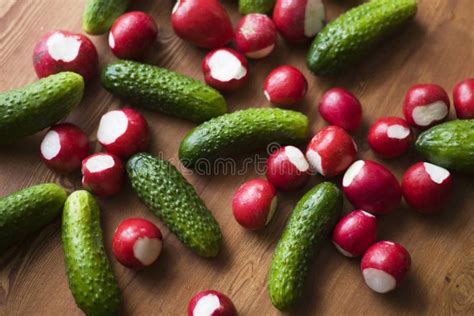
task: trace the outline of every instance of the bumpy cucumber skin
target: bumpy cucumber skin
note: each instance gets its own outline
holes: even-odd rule
[[[239,12],[244,15],[251,13],[271,13],[274,7],[276,0],[239,0]]]
[[[0,254],[17,242],[22,241],[30,235],[51,222],[61,213],[66,197],[66,193],[62,187],[52,183],[38,185],[16,192],[4,197],[0,198]]]
[[[15,139],[31,135],[39,131],[52,125],[66,116],[82,99],[84,88],[84,82],[82,76],[71,72],[62,72],[40,80],[34,83],[21,88],[0,93],[0,144],[14,141]]]
[[[456,120],[437,125],[419,135],[416,144],[417,151],[424,155],[428,161],[446,168],[470,174],[474,174],[474,119],[469,120]]]
[[[345,70],[354,63],[361,59],[368,53],[375,48],[379,42],[402,27],[408,20],[415,16],[417,9],[416,0],[372,0],[357,7],[345,13],[328,24],[316,37],[310,47],[307,57],[307,66],[314,73],[321,76],[334,75]]]
[[[100,209],[94,198],[89,192],[82,190],[73,192],[66,201],[63,212],[62,231],[62,238],[65,257],[66,270],[70,289],[75,299],[76,303],[86,315],[118,315],[120,308],[120,292],[105,251],[100,223]]]
[[[189,132],[182,141],[179,150],[179,157],[184,166],[191,168],[195,167],[201,159],[205,159],[206,163],[214,161],[218,158],[236,155],[242,152],[247,152],[261,148],[272,142],[277,142],[281,144],[290,143],[300,143],[307,139],[309,134],[308,119],[304,114],[298,112],[273,108],[254,108],[223,115],[208,121],[198,126]]]
[[[174,234],[188,247],[203,257],[215,257],[219,252],[222,236],[219,225],[191,185],[172,164],[167,161],[152,156],[146,153],[138,153],[127,162],[127,172],[133,188],[139,197],[152,212],[165,223]]]
[[[106,33],[111,27],[114,21],[127,10],[131,0],[87,0],[84,11],[82,24],[85,32],[92,35],[98,35]]]
[[[316,186],[305,194],[297,204],[290,216],[286,227],[276,247],[270,267],[268,279],[268,290],[273,305],[283,312],[291,309],[302,294],[310,263],[313,258],[318,247],[336,222],[339,216],[342,205],[342,193],[333,183],[325,182]]]
[[[167,114],[199,123],[223,114],[227,112],[227,105],[225,100],[221,94],[216,90],[198,81],[175,72],[154,66],[131,61],[118,61],[105,67],[102,74],[102,84],[111,93],[130,100],[135,104],[152,110],[156,110]]]

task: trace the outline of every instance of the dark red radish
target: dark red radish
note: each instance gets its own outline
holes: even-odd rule
[[[321,115],[329,124],[338,126],[348,131],[355,131],[360,126],[362,115],[362,108],[358,99],[350,92],[342,88],[332,88],[324,93],[319,102],[319,112]]]
[[[140,218],[129,218],[120,222],[113,235],[112,247],[114,255],[121,264],[129,268],[136,269],[141,269],[151,265],[158,259],[162,249],[162,234],[158,227],[153,223],[147,220]]]
[[[142,114],[131,108],[124,108],[108,112],[101,117],[97,134],[98,141],[106,151],[118,156],[122,158],[126,158],[137,152],[146,150],[149,142],[149,129],[147,121]]]
[[[88,154],[89,150],[89,141],[87,136],[78,126],[68,123],[63,123],[54,126],[48,130],[41,143],[40,152],[43,162],[52,170],[59,173],[69,173],[80,169],[82,161]]]
[[[158,35],[158,28],[153,18],[149,15],[143,12],[137,11],[125,13],[115,21],[110,30],[108,39],[109,45],[114,55],[119,58],[137,60],[142,58],[156,40]]]
[[[403,108],[404,115],[406,119],[412,126],[420,128],[426,128],[437,124],[445,120],[449,114],[450,104],[448,95],[443,88],[435,84],[419,84],[411,87],[405,96]]]
[[[323,2],[320,0],[277,0],[273,12],[273,20],[280,34],[289,42],[304,42],[314,37],[324,26],[325,14],[325,8]]]
[[[236,316],[237,312],[235,307],[231,300],[224,294],[214,290],[205,290],[207,291],[202,291],[193,296],[188,305],[188,316]]]
[[[93,193],[100,196],[109,196],[118,193],[122,187],[124,180],[124,168],[122,163],[118,157],[109,153],[96,153],[85,158],[82,163],[82,184],[84,188]]]
[[[405,201],[414,209],[421,213],[430,214],[440,211],[446,204],[450,197],[452,189],[452,177],[449,171],[443,168],[433,164],[425,162],[418,162],[410,167],[405,173],[402,180],[402,190]]]
[[[35,70],[39,78],[46,77],[50,75],[65,71],[71,71],[82,75],[86,81],[90,80],[98,74],[98,53],[93,43],[84,35],[61,30],[57,30],[48,33],[41,37],[34,48],[33,57],[33,62]]]
[[[343,129],[337,126],[329,126],[322,129],[313,137],[308,146],[306,152],[306,157],[312,168],[325,177],[332,177],[343,173],[352,163],[355,159],[357,152],[357,147],[352,137]]]
[[[387,158],[393,158],[398,157],[407,152],[414,140],[414,136],[408,123],[403,119],[396,117],[385,117],[377,120],[370,128],[368,134],[368,143],[373,151],[382,157]]]
[[[246,59],[243,55],[232,49],[226,48],[221,48],[209,52],[202,61],[202,70],[207,84],[222,92],[228,92],[236,90],[244,84],[248,77],[248,64]]]
[[[340,219],[333,230],[332,239],[334,245],[344,256],[351,257],[356,257],[360,256],[376,241],[377,233],[377,221],[375,216],[362,210],[355,210]]]
[[[280,148],[270,155],[267,161],[266,168],[266,176],[269,182],[274,185],[278,189],[284,191],[291,191],[300,189],[307,183],[310,177],[310,170],[309,165],[303,153],[297,148],[293,146],[286,146],[281,148]]]
[[[271,220],[277,207],[278,200],[276,190],[268,181],[261,179],[255,179],[244,183],[239,188],[234,195],[232,203],[233,215],[238,223],[245,228],[253,230],[263,229]]]
[[[277,33],[276,28],[272,20],[266,14],[252,13],[243,17],[239,22],[236,28],[235,37],[235,41],[237,48],[249,58],[258,59],[266,57],[274,50],[277,40]]]
[[[387,214],[391,212],[400,204],[402,195],[400,184],[393,174],[385,167],[375,162],[367,160],[358,160],[351,165],[344,175],[342,183],[344,192],[347,198],[354,207],[376,214]]]
[[[266,78],[264,84],[264,94],[267,100],[276,106],[289,107],[302,100],[305,96],[307,91],[308,85],[307,81],[303,74],[296,68],[290,65],[283,65],[285,66],[280,66],[271,71],[269,75]]]
[[[362,258],[361,265],[361,269],[365,282],[369,288],[378,293],[386,293],[392,291],[400,285],[405,278],[411,264],[411,258],[409,253],[404,247],[397,243],[389,241],[381,241],[372,245],[366,252]]]
[[[228,14],[224,8],[218,0],[178,0],[173,8],[171,18],[172,26],[176,34],[181,38],[197,46],[209,49],[214,49],[222,47],[232,40],[234,34],[232,25]]]
[[[460,82],[454,87],[453,92],[453,102],[456,112],[457,117],[460,119],[474,119],[474,79],[467,79]]]

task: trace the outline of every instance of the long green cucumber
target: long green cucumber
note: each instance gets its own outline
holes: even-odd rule
[[[87,0],[86,3],[83,14],[83,19],[82,23],[84,31],[93,35],[98,35],[106,33],[110,28],[115,20],[126,11],[131,1],[129,0]]]

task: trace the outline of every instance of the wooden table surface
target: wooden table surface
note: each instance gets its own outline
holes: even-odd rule
[[[292,194],[281,194],[278,210],[271,224],[263,232],[247,232],[236,223],[231,212],[231,200],[233,193],[243,181],[259,176],[252,166],[244,175],[186,176],[196,188],[221,225],[224,237],[223,249],[217,258],[210,260],[200,258],[189,251],[141,204],[128,185],[118,196],[99,199],[103,211],[102,224],[107,249],[122,292],[124,315],[184,315],[190,298],[199,290],[218,289],[231,297],[241,315],[279,315],[278,311],[272,307],[266,289],[266,277],[273,250],[290,212],[303,192],[323,179],[316,177],[303,191]],[[412,255],[413,265],[406,283],[394,293],[379,296],[365,286],[359,268],[359,260],[346,258],[339,254],[329,242],[324,245],[311,268],[304,296],[293,315],[351,314],[355,315],[386,314],[474,314],[474,187],[472,178],[456,174],[452,201],[441,214],[430,217],[418,215],[403,205],[394,213],[380,219],[379,238],[397,241],[406,246]],[[275,51],[270,57],[260,61],[250,61],[250,80],[242,90],[227,96],[231,111],[249,107],[269,106],[262,93],[263,79],[270,70],[280,64],[292,64],[302,69],[309,81],[309,92],[300,110],[310,115],[313,133],[326,124],[318,115],[316,104],[322,93],[332,86],[344,86],[360,98],[364,111],[364,126],[355,134],[360,157],[378,160],[368,148],[365,138],[369,124],[379,117],[390,115],[400,116],[403,95],[412,84],[424,82],[438,83],[450,92],[457,81],[474,76],[474,0],[419,0],[419,10],[415,22],[371,54],[365,62],[333,80],[313,77],[304,66],[305,46],[289,46],[280,40]],[[81,315],[67,286],[60,235],[60,221],[58,220],[39,233],[11,250],[0,258],[0,312],[5,315]],[[81,17],[84,1],[44,0],[0,0],[0,90],[7,90],[35,81],[36,77],[32,64],[32,51],[35,43],[42,34],[54,29],[81,32]],[[50,181],[58,182],[71,191],[80,188],[80,175],[60,176],[48,170],[41,162],[38,153],[43,132],[0,149],[0,196],[32,185]],[[164,249],[157,263],[144,271],[137,272],[124,268],[113,259],[110,250],[113,231],[121,220],[131,216],[147,218],[157,223],[164,234]],[[201,80],[200,62],[205,52],[178,39],[172,31],[169,18],[173,3],[167,0],[135,0],[134,9],[147,11],[155,18],[160,28],[159,41],[147,57],[146,62],[172,69]],[[126,104],[106,92],[97,81],[88,83],[83,101],[66,120],[77,124],[88,133],[97,152],[96,132],[100,116],[107,111]],[[181,139],[194,124],[156,113],[146,112],[153,136],[150,151],[178,164],[177,150]],[[382,162],[393,170],[400,179],[404,169],[419,159],[413,151],[400,160]],[[114,59],[107,45],[107,36],[93,37],[102,65]],[[357,1],[327,0],[328,16],[332,19]],[[235,24],[239,17],[234,0],[225,2]],[[352,210],[346,200],[345,211]]]

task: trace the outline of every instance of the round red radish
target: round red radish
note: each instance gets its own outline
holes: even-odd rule
[[[427,162],[419,162],[410,167],[405,173],[402,180],[402,190],[404,198],[408,205],[421,213],[430,214],[437,212],[444,206],[449,199],[452,187],[452,177],[449,171],[443,168]]]
[[[98,141],[106,151],[123,158],[126,158],[135,153],[144,150],[148,147],[149,137],[149,130],[147,121],[140,113],[130,108],[122,108],[122,109],[111,111],[103,115],[100,121],[97,136]]]
[[[403,110],[405,118],[412,126],[420,128],[426,128],[437,124],[446,119],[449,113],[450,103],[448,95],[443,88],[435,84],[418,84],[420,85],[415,85],[410,88],[405,96]]]
[[[158,28],[153,18],[149,15],[143,12],[137,11],[125,13],[117,19],[112,26],[110,31],[108,40],[110,48],[115,56],[122,59],[139,59],[143,57],[146,52],[152,45],[155,42],[158,35]]]
[[[85,133],[78,126],[68,123],[64,123],[53,126],[51,129],[49,129],[42,141],[40,148],[40,154],[45,164],[54,171],[60,173],[69,173],[80,169],[82,160],[88,155],[89,149],[89,140]]]
[[[413,142],[414,136],[408,123],[403,119],[396,117],[387,117],[377,120],[370,128],[368,134],[368,143],[372,150],[384,158],[392,158],[401,156],[409,149]]]
[[[158,227],[153,223],[147,220],[139,218],[129,218],[120,223],[114,233],[112,246],[115,257],[124,266],[135,269],[140,269],[149,266],[155,262],[161,253],[162,247],[162,236]]]
[[[276,28],[272,20],[266,14],[252,13],[243,17],[239,22],[236,29],[235,38],[236,47],[249,58],[258,59],[268,56],[273,50],[276,44],[277,38],[277,33]]]
[[[83,76],[86,81],[92,79],[98,72],[98,53],[93,43],[84,35],[61,30],[57,30],[43,35],[34,47],[33,58],[34,67],[38,77],[42,78],[54,74],[65,71],[70,71],[75,72]]]
[[[280,148],[270,155],[267,161],[266,168],[266,176],[269,182],[274,185],[278,189],[284,191],[291,191],[299,189],[307,183],[310,177],[310,170],[309,165],[303,153],[297,148],[293,146],[288,146]]]
[[[211,49],[219,48],[227,44],[234,36],[232,25],[228,14],[218,0],[178,0],[173,9],[171,18],[172,26],[176,34],[182,39],[200,47]]]
[[[351,257],[357,257],[361,255],[376,241],[377,229],[377,221],[375,216],[362,210],[356,210],[341,218],[333,230],[332,239],[333,243],[336,247],[344,256]]]
[[[325,10],[323,2],[320,0],[277,0],[273,12],[273,20],[280,34],[289,42],[304,42],[314,37],[324,26],[325,14]]]
[[[277,207],[277,193],[274,187],[269,182],[262,179],[255,179],[247,182],[240,186],[234,195],[232,203],[233,215],[238,223],[245,228],[255,230],[264,228],[271,220]]]
[[[387,214],[394,210],[400,203],[402,194],[400,184],[393,174],[385,167],[375,162],[367,160],[358,160],[351,165],[344,175],[342,183],[344,193],[353,206],[375,214]]]
[[[264,94],[268,101],[275,105],[285,107],[289,107],[302,100],[306,94],[308,86],[306,79],[302,73],[295,67],[288,65],[284,65],[272,70],[265,80],[264,85]]]
[[[411,265],[411,258],[409,253],[404,247],[397,243],[389,241],[380,241],[371,246],[364,255],[361,262],[361,269],[365,282],[369,288],[378,293],[386,293],[391,291],[398,287],[404,279]]]
[[[207,290],[197,293],[190,301],[188,307],[188,316],[236,316],[237,312],[235,307],[231,300],[225,295],[217,291],[213,290]]]
[[[118,157],[109,153],[97,153],[87,157],[82,163],[82,184],[84,188],[99,196],[109,196],[115,194],[120,191],[124,180],[124,168],[122,163]]]
[[[306,157],[312,168],[325,177],[332,177],[340,174],[346,170],[352,163],[355,159],[357,152],[357,147],[352,137],[343,129],[337,126],[329,126],[322,129],[313,137],[308,146],[306,152]]]
[[[360,126],[362,115],[362,108],[358,99],[348,91],[342,88],[332,88],[326,92],[322,97],[319,104],[319,111],[321,115],[329,124],[338,126],[348,131],[354,131]]]
[[[474,119],[474,79],[467,79],[460,82],[454,87],[453,94],[453,101],[456,112],[457,117],[460,119]]]
[[[227,48],[222,48],[209,52],[202,61],[202,70],[207,84],[223,92],[228,92],[236,90],[244,84],[248,77],[248,64],[246,58],[235,50]]]

